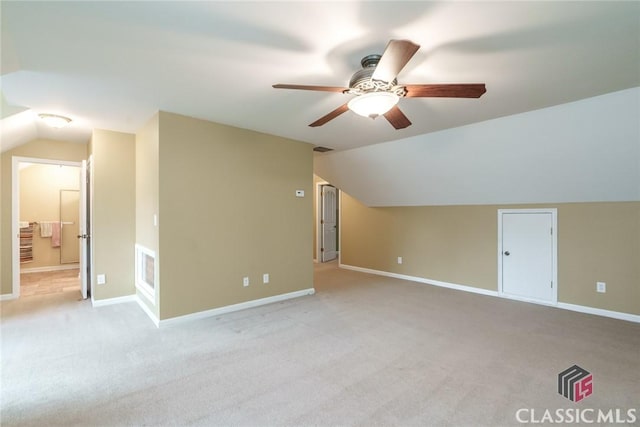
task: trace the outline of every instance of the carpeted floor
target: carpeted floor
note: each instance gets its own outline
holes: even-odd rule
[[[640,420],[640,325],[627,322],[343,270],[333,264],[316,266],[316,295],[158,329],[134,302],[97,308],[69,293],[2,302],[1,426],[135,426],[139,425],[266,426],[446,426],[488,426],[517,425],[516,412],[525,417],[540,418],[546,409],[635,410]],[[593,373],[593,394],[575,404],[557,393],[558,373],[575,364]]]

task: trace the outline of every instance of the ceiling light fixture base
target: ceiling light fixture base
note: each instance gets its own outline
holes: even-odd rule
[[[55,128],[62,128],[68,125],[72,120],[67,117],[59,115],[46,113],[42,113],[38,115],[40,119],[44,121],[48,126]]]

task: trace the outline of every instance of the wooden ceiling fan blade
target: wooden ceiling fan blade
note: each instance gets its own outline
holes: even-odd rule
[[[271,87],[279,89],[288,89],[307,90],[316,91],[335,92],[339,92],[341,93],[349,89],[342,87],[324,86],[306,85],[284,84],[276,84]]]
[[[421,46],[408,40],[391,40],[388,44],[371,77],[374,80],[378,80],[386,82],[392,82]]]
[[[478,98],[487,91],[484,83],[480,84],[429,84],[405,85],[407,93],[406,93],[405,97],[440,97],[463,98]]]
[[[331,112],[317,120],[309,125],[311,127],[316,127],[321,126],[345,112],[349,109],[347,104],[346,103]]]
[[[388,112],[383,115],[395,129],[402,129],[407,127],[412,124],[403,112],[399,109],[397,105],[393,106]]]

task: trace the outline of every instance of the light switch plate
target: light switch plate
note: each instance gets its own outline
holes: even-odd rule
[[[296,197],[304,197],[305,195],[305,194],[304,190],[296,190],[295,193]]]

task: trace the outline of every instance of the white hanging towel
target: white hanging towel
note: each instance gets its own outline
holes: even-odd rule
[[[28,228],[29,226],[29,222],[27,221],[19,221],[19,228]]]
[[[50,222],[41,222],[39,223],[40,227],[40,236],[44,238],[45,237],[51,237],[52,235],[52,223]]]

